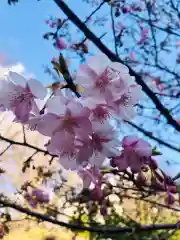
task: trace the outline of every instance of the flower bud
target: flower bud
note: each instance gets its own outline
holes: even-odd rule
[[[176,185],[168,185],[168,191],[172,193],[177,193],[177,189]]]
[[[123,13],[125,14],[129,12],[129,9],[127,7],[123,7],[122,10]]]
[[[119,8],[116,8],[115,13],[115,17],[119,17],[120,16],[120,12]]]
[[[104,204],[103,204],[100,209],[100,212],[102,216],[106,216],[107,214],[107,206]]]

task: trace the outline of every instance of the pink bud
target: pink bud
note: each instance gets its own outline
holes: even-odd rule
[[[102,216],[106,216],[107,214],[107,206],[106,205],[102,205],[100,209],[100,212]]]
[[[177,189],[176,185],[169,185],[168,187],[168,191],[172,193],[177,193]]]
[[[130,12],[130,11],[127,7],[123,7],[122,10],[123,13],[125,14]]]
[[[62,50],[67,48],[67,46],[63,38],[57,38],[55,44],[55,45],[58,50]]]

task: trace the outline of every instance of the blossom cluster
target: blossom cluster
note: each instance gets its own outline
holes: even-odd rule
[[[120,171],[124,171],[129,168],[134,174],[140,172],[143,166],[152,164],[152,149],[149,143],[135,136],[125,136],[121,142],[117,130],[110,121],[117,118],[122,120],[131,120],[135,115],[135,106],[139,101],[141,94],[141,87],[135,83],[135,79],[130,75],[127,67],[117,62],[112,62],[103,55],[88,57],[86,63],[80,65],[74,76],[74,81],[82,97],[78,98],[69,91],[62,91],[62,89],[53,89],[53,95],[47,98],[47,89],[38,81],[34,79],[27,80],[25,77],[14,72],[9,72],[0,82],[0,104],[3,111],[7,110],[13,112],[15,116],[14,121],[26,125],[32,130],[36,130],[41,134],[50,138],[46,146],[49,153],[58,156],[60,164],[66,169],[77,171],[83,181],[84,188],[88,188],[93,184],[96,197],[101,195],[101,181],[102,177],[99,170],[105,162],[109,161],[110,165]],[[43,112],[39,105],[39,99],[44,102]],[[35,197],[40,196],[41,201],[44,195],[38,193]]]

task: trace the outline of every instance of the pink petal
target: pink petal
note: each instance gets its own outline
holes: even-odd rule
[[[110,61],[107,57],[107,56],[103,54],[100,54],[96,56],[88,56],[87,61],[86,61],[88,66],[96,72],[97,75],[102,74],[111,62]]]
[[[70,157],[66,156],[60,156],[58,161],[62,166],[64,169],[73,171],[77,170],[78,166],[75,159],[71,159]]]
[[[43,100],[46,96],[47,92],[47,89],[41,84],[42,83],[34,79],[30,79],[29,81],[28,79],[28,85],[30,88],[32,93],[35,97]]]
[[[125,147],[123,148],[131,146],[133,144],[138,142],[139,140],[139,138],[137,136],[133,135],[128,135],[130,136],[125,136],[122,141],[122,147]]]
[[[55,152],[61,155],[66,154],[64,155],[71,156],[74,154],[75,154],[75,147],[74,142],[75,136],[68,132],[62,131],[60,132],[55,132],[51,139],[51,141],[48,147],[48,151],[52,152],[56,153]]]
[[[52,98],[48,99],[46,105],[47,111],[48,113],[52,113],[58,115],[63,115],[61,116],[65,115],[66,109],[67,109],[63,102],[61,100],[63,99],[59,96],[55,96]]]
[[[42,134],[46,136],[52,136],[53,133],[61,126],[61,122],[59,118],[56,115],[48,113],[48,114],[45,115],[41,117],[41,118],[37,125],[37,130]]]
[[[15,106],[14,111],[13,111],[17,119],[18,120],[22,122],[26,122],[29,118],[29,114],[32,108],[32,104],[31,101],[27,100],[29,101],[24,101],[20,103]]]
[[[136,145],[135,150],[136,148],[136,153],[138,153],[138,155],[144,157],[142,156],[146,157],[150,157],[152,154],[152,149],[150,144],[146,141],[142,139],[139,139],[138,143]]]

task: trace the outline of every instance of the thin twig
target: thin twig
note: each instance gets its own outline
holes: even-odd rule
[[[115,25],[113,13],[113,8],[111,5],[111,18],[112,26],[114,41],[114,45],[116,56],[118,56],[117,41],[116,40]]]

